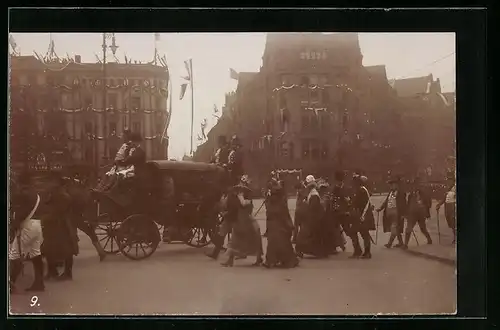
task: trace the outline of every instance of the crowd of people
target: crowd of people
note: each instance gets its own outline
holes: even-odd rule
[[[300,259],[306,255],[323,258],[346,250],[346,237],[351,240],[353,249],[351,258],[371,259],[372,255],[371,247],[374,242],[370,232],[377,229],[374,212],[383,212],[383,232],[391,234],[385,247],[391,248],[397,239],[396,247],[407,249],[414,227],[418,224],[428,243],[433,244],[425,222],[430,216],[431,198],[416,177],[406,190],[401,179],[397,177],[389,181],[390,191],[382,204],[376,210],[370,201],[370,192],[366,186],[367,178],[359,173],[354,173],[349,183],[345,171],[336,171],[332,182],[309,175],[297,185],[296,207],[293,221],[289,211],[285,183],[275,171],[271,172],[268,182],[265,201],[266,217],[266,231],[263,235],[254,214],[253,193],[250,187],[250,180],[243,170],[243,155],[239,139],[234,135],[229,144],[224,136],[219,139],[219,148],[215,154],[212,162],[226,169],[228,174],[223,184],[228,188],[221,201],[223,220],[217,236],[212,238],[215,247],[208,257],[217,259],[223,250],[226,237],[230,237],[222,266],[233,267],[235,260],[255,256],[255,266],[290,268],[298,266]],[[30,260],[33,264],[35,279],[27,291],[44,291],[44,280],[71,280],[73,275],[73,257],[79,253],[76,220],[83,218],[82,209],[75,206],[61,173],[54,173],[46,195],[34,189],[32,173],[25,172],[16,177],[11,176],[10,195],[10,290],[15,293],[15,283],[23,268],[23,261]],[[116,186],[122,180],[132,176],[145,160],[145,155],[140,146],[140,136],[126,131],[124,145],[117,153],[113,169],[106,174],[107,180],[100,185],[100,191]],[[438,211],[444,205],[447,225],[455,232],[456,187],[454,173],[449,173],[446,192],[435,207]],[[94,245],[99,245],[96,237],[89,234]],[[267,250],[263,250],[263,236],[267,239]],[[98,250],[102,261],[104,254],[103,249],[99,246]],[[43,257],[48,265],[45,275]],[[57,269],[62,266],[63,273]],[[363,241],[361,246],[359,236]]]
[[[428,244],[433,243],[425,222],[430,218],[431,196],[423,186],[418,177],[414,177],[407,188],[399,176],[389,180],[390,190],[381,206],[376,209],[370,202],[370,193],[366,185],[368,179],[359,173],[354,172],[349,188],[346,183],[346,172],[336,171],[332,185],[324,179],[316,179],[313,175],[309,175],[297,186],[297,202],[293,222],[288,209],[288,200],[283,181],[279,177],[278,173],[273,171],[270,177],[265,198],[266,214],[266,231],[264,235],[268,242],[264,257],[260,228],[252,214],[253,207],[248,176],[243,175],[240,180],[227,195],[225,202],[225,215],[218,238],[214,240],[215,248],[208,256],[216,260],[222,250],[226,236],[231,233],[225,261],[222,266],[232,266],[235,259],[256,255],[255,265],[262,265],[269,268],[276,267],[284,267],[288,268],[297,266],[299,258],[308,255],[323,258],[346,250],[346,236],[351,240],[353,249],[352,258],[370,259],[372,255],[371,247],[374,241],[370,231],[378,230],[373,211],[383,212],[382,221],[384,233],[390,233],[386,248],[392,248],[397,238],[396,247],[407,249],[414,227],[418,225]],[[446,192],[435,208],[439,210],[444,203],[446,221],[455,238],[455,217],[456,189],[454,173],[449,173]],[[213,161],[223,167],[230,167],[221,156],[229,153],[224,151],[227,145],[223,136],[220,144]],[[361,246],[359,236],[363,241]]]

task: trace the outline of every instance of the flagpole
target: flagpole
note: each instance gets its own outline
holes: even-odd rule
[[[190,59],[190,77],[191,97],[192,104],[191,115],[191,139],[190,156],[193,156],[193,140],[194,120],[194,94],[193,85],[194,76],[192,63],[192,59]]]

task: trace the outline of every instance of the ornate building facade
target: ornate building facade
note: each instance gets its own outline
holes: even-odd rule
[[[229,106],[226,99],[226,111],[208,135],[208,139],[195,154],[195,160],[206,161],[215,149],[218,135],[238,134],[242,141],[246,152],[245,165],[247,172],[255,178],[266,178],[271,169],[302,169],[304,173],[312,173],[319,176],[331,176],[335,169],[362,170],[375,180],[389,169],[404,173],[406,164],[411,160],[400,159],[402,153],[413,140],[405,131],[405,125],[412,126],[412,111],[406,110],[407,106],[389,83],[384,65],[366,67],[362,65],[362,56],[357,33],[322,34],[316,33],[271,33],[267,35],[262,67],[258,73],[239,73],[238,86]]]
[[[96,167],[104,166],[111,162],[122,141],[121,139],[124,129],[129,128],[143,137],[143,146],[149,159],[167,159],[168,139],[162,139],[168,115],[167,104],[169,76],[167,68],[153,63],[142,64],[134,63],[101,63],[82,63],[78,55],[73,59],[58,59],[46,60],[32,56],[10,56],[10,142],[11,160],[16,163],[33,163],[34,158],[42,156],[49,162],[58,163],[84,164]]]

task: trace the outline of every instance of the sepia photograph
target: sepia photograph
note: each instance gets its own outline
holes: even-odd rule
[[[454,33],[273,32],[263,33],[77,33],[10,33],[8,65],[8,253],[8,302],[10,315],[163,315],[168,316],[363,315],[455,315],[457,308],[456,233],[456,42]]]

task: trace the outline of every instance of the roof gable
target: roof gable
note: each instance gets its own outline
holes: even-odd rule
[[[396,92],[399,97],[406,97],[415,96],[421,94],[427,94],[430,92],[430,88],[433,81],[432,75],[427,76],[402,79],[398,79],[393,82],[392,85]]]

